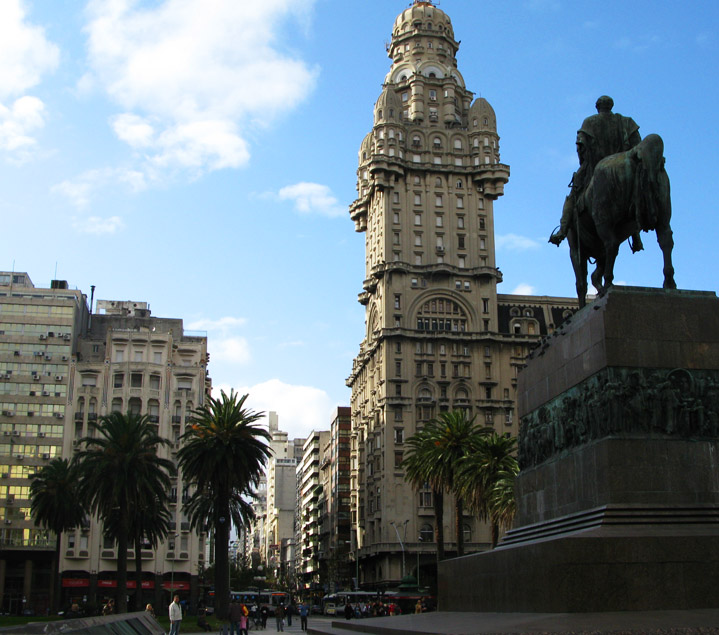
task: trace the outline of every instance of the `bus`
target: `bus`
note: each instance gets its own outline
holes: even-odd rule
[[[231,600],[236,600],[250,607],[255,603],[259,608],[263,605],[268,605],[273,609],[279,604],[288,605],[290,598],[288,593],[276,590],[268,589],[264,590],[254,589],[247,589],[249,590],[230,591]],[[213,588],[206,595],[205,605],[207,613],[210,614],[214,613],[215,599],[215,593]]]

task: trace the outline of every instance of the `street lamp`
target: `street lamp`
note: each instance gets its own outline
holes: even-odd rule
[[[177,547],[176,542],[179,535],[175,532],[173,542],[173,556],[171,572],[171,582],[170,597],[172,602],[172,598],[174,590],[174,579],[175,555],[176,549]]]
[[[406,577],[405,576],[405,550],[404,543],[401,538],[398,530],[397,526],[393,520],[389,523],[394,527],[398,540],[400,543],[402,551],[402,578]],[[406,540],[406,530],[409,520],[405,520],[403,524],[404,530],[404,535]]]
[[[417,552],[417,574],[416,578],[418,590],[419,590],[420,582],[420,547],[418,547]],[[421,535],[418,538],[418,542],[421,543],[423,542],[423,539]]]

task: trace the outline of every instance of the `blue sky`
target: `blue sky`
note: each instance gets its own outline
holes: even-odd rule
[[[385,51],[395,17],[410,3],[391,0],[96,0],[68,3],[33,0],[0,0],[0,268],[28,271],[37,285],[58,277],[87,292],[96,284],[96,298],[149,301],[155,316],[184,317],[186,328],[208,331],[214,385],[249,392],[253,409],[279,411],[280,426],[296,437],[329,424],[332,407],[350,402],[345,382],[364,332],[364,310],[356,301],[364,276],[364,235],[355,233],[346,208],[354,200],[358,147],[372,124],[372,109],[390,64]],[[676,279],[680,288],[716,291],[718,202],[719,4],[712,2],[541,0],[444,0],[439,7],[450,15],[460,47],[457,62],[469,89],[489,100],[496,112],[503,161],[512,167],[504,197],[495,204],[498,264],[505,275],[499,292],[573,296],[574,285],[566,247],[549,246],[546,238],[557,224],[572,172],[576,169],[575,133],[601,93],[614,97],[615,111],[635,118],[642,134],[661,133],[672,187]],[[661,256],[653,236],[646,236],[646,251],[632,257],[624,245],[615,271],[618,283],[661,286]]]

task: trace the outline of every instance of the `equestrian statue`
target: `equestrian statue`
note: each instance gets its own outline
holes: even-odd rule
[[[643,250],[640,231],[655,231],[664,259],[664,288],[676,288],[672,263],[673,238],[670,225],[671,207],[669,180],[664,167],[663,140],[654,133],[642,140],[636,123],[631,118],[612,112],[613,100],[606,95],[596,101],[597,115],[586,118],[577,134],[577,149],[580,165],[570,184],[571,190],[565,201],[559,228],[548,240],[556,245],[568,238],[580,308],[585,305],[587,289],[587,266],[590,259],[594,259],[596,266],[590,280],[601,297],[612,284],[614,264],[621,243],[629,238],[632,252]]]

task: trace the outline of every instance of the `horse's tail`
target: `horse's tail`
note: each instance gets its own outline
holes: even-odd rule
[[[658,224],[663,218],[669,195],[668,188],[668,179],[664,170],[663,142],[659,135],[650,134],[639,145],[634,148],[634,155],[637,165],[635,184],[634,200],[636,207],[636,219],[640,229],[647,231],[655,230]]]

